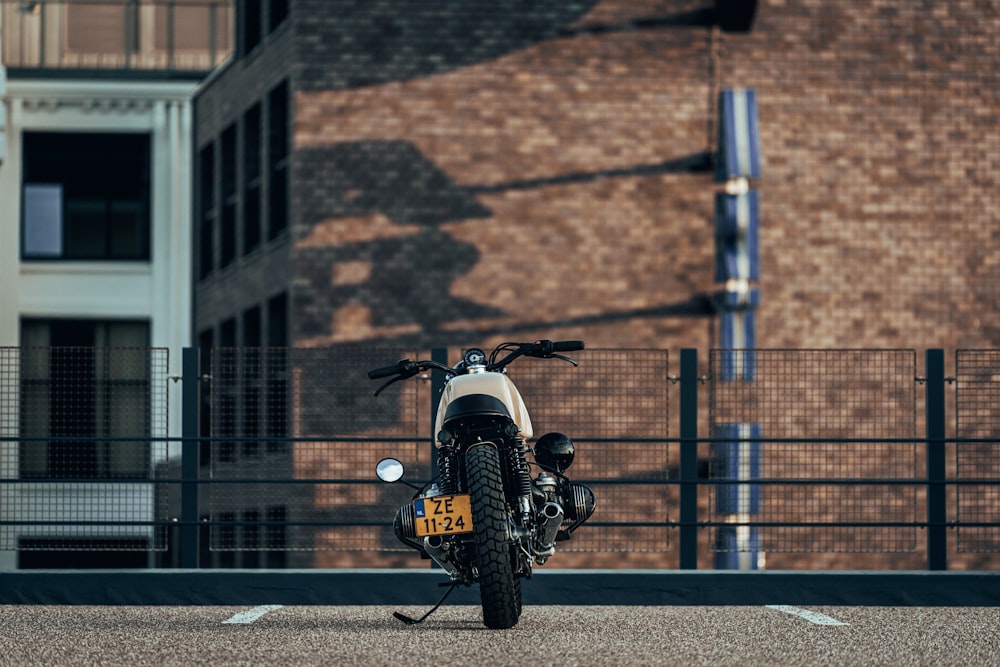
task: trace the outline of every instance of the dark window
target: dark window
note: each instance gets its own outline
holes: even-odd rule
[[[267,314],[268,322],[267,326],[268,342],[268,346],[273,347],[288,347],[288,301],[287,294],[283,293],[269,299],[267,306]]]
[[[222,207],[220,249],[220,267],[224,268],[233,262],[236,256],[236,215],[238,200],[236,168],[236,124],[232,124],[223,131],[221,141],[221,201]]]
[[[213,362],[213,397],[216,409],[214,416],[215,427],[212,434],[225,438],[233,438],[236,434],[237,381],[236,374],[236,320],[231,318],[223,322],[220,327],[219,348],[215,350]],[[231,463],[235,461],[235,445],[230,439],[215,443],[216,453],[215,461],[219,463]]]
[[[241,421],[243,428],[243,435],[248,438],[243,444],[243,457],[255,457],[259,455],[260,447],[261,387],[261,307],[255,307],[243,312],[243,347],[241,351],[243,356],[242,372],[243,402],[243,412]]]
[[[243,159],[243,254],[251,252],[259,245],[261,236],[261,193],[262,189],[261,166],[261,124],[262,116],[259,102],[249,109],[244,116],[243,127],[244,144]]]
[[[251,52],[260,43],[262,35],[262,0],[243,0],[241,18],[243,41],[241,55],[245,55]]]
[[[200,226],[199,241],[199,278],[203,279],[212,273],[214,262],[214,231],[216,214],[215,201],[215,144],[213,143],[201,149],[199,156],[199,222]]]
[[[22,433],[34,437],[53,437],[52,441],[28,440],[21,443],[19,460],[21,476],[33,478],[146,478],[150,469],[150,444],[146,440],[128,441],[123,437],[148,437],[151,428],[150,369],[148,346],[148,326],[146,322],[75,320],[29,320],[21,321],[21,391],[20,414]],[[96,440],[103,436],[112,439],[106,441]]]
[[[148,134],[88,134],[27,132],[23,140],[23,198],[22,255],[23,259],[118,260],[147,261],[150,257],[150,139]]]
[[[289,12],[289,4],[288,0],[271,0],[270,3],[269,29],[272,31],[282,24],[288,16]]]
[[[267,446],[269,453],[285,453],[288,449],[288,442],[282,439],[288,437],[287,428],[288,401],[287,396],[287,365],[288,323],[287,294],[281,294],[269,300],[267,306],[268,357],[265,364],[266,374],[265,416],[266,434],[270,439]]]
[[[268,95],[268,185],[269,189],[268,206],[269,225],[268,230],[268,239],[276,239],[288,226],[289,132],[289,116],[288,83],[284,82],[274,88]]]

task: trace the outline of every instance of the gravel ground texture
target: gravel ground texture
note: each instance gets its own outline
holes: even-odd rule
[[[482,626],[479,608],[470,605],[444,606],[421,625],[408,626],[391,617],[395,608],[379,606],[149,607],[19,606],[0,606],[0,664],[7,665],[320,665],[734,665],[1000,665],[1000,607],[795,607],[597,606],[527,606],[516,628],[490,631]],[[418,617],[426,608],[402,607],[397,610]]]

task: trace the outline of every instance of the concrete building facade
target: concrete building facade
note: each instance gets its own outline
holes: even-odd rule
[[[167,410],[167,401],[179,402],[179,386],[153,386],[157,372],[180,371],[180,349],[191,345],[191,169],[193,139],[192,98],[198,83],[230,49],[231,11],[225,4],[189,3],[180,8],[165,4],[49,2],[0,3],[0,341],[4,351],[0,433],[12,436],[73,435],[180,435],[181,413]],[[73,452],[57,443],[5,441],[0,447],[0,474],[10,478],[38,477],[39,484],[5,484],[0,492],[4,520],[66,521],[74,517],[143,521],[152,519],[155,489],[149,484],[67,484],[52,480],[114,477],[145,478],[172,453],[164,442],[137,448],[140,460],[105,443],[76,444]],[[108,538],[108,528],[5,527],[0,532],[0,569],[38,561],[36,555],[73,551],[72,540]],[[58,366],[59,353],[48,348],[166,348],[159,367],[146,353],[132,370],[104,372],[90,354],[74,378]],[[138,400],[138,417],[123,417],[129,402],[127,384],[138,379],[149,400]],[[148,529],[110,530],[111,538],[148,537]],[[105,426],[95,426],[97,404],[104,400]],[[93,400],[95,378],[109,394]],[[65,382],[75,382],[70,399],[60,398]],[[29,533],[42,540],[30,548],[24,541]],[[113,564],[121,554],[105,554],[103,562]]]

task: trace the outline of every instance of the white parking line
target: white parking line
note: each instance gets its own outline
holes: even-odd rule
[[[238,613],[223,622],[225,624],[251,624],[264,615],[273,610],[279,609],[284,605],[264,605],[253,608],[247,611]]]
[[[802,618],[812,623],[819,625],[850,625],[820,613],[801,609],[793,606],[781,605],[766,605],[767,608],[785,613]]]

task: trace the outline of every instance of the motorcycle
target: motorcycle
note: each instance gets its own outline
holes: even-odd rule
[[[594,512],[596,500],[591,488],[571,481],[564,473],[574,460],[576,446],[568,436],[554,432],[543,435],[529,448],[533,433],[530,417],[516,386],[507,375],[507,366],[520,357],[558,359],[577,365],[574,359],[559,353],[585,349],[583,341],[540,341],[529,343],[502,343],[489,356],[480,348],[467,349],[460,364],[450,367],[435,361],[400,360],[397,364],[368,371],[369,379],[391,378],[373,393],[377,396],[390,385],[432,369],[446,373],[435,420],[437,477],[423,486],[409,485],[417,490],[411,502],[397,510],[392,526],[399,541],[433,560],[451,576],[450,588],[434,608],[417,621],[396,612],[395,616],[406,623],[419,623],[436,610],[455,587],[479,585],[484,625],[490,628],[513,628],[522,611],[521,580],[531,578],[533,566],[544,564],[556,552],[555,542],[567,540]],[[401,481],[405,469],[400,461],[390,457],[379,462],[375,473],[384,482]],[[538,468],[533,478],[531,467]]]

